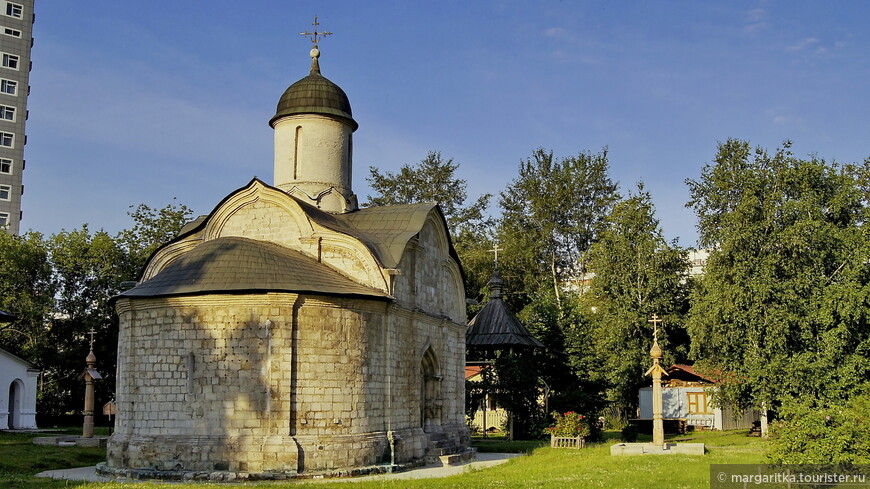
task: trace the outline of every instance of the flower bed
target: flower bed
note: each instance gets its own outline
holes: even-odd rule
[[[584,416],[572,411],[562,414],[555,412],[552,415],[554,419],[554,425],[546,429],[545,434],[551,435],[551,448],[570,448],[579,449],[584,447],[585,443],[585,438],[589,433],[589,426],[587,421]]]

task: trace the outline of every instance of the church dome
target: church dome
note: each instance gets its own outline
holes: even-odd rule
[[[358,126],[352,115],[351,105],[348,98],[344,91],[337,85],[323,76],[320,72],[318,60],[319,52],[315,48],[312,52],[312,66],[310,74],[289,86],[278,102],[276,114],[270,121],[270,126],[274,127],[274,123],[279,119],[286,116],[301,114],[317,114],[336,117],[349,124],[355,132]]]

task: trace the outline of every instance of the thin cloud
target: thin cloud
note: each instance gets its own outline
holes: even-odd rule
[[[800,51],[812,46],[820,42],[819,38],[812,37],[808,37],[786,48],[786,51]]]
[[[758,8],[756,9],[752,9],[747,12],[745,16],[746,25],[744,26],[743,31],[748,34],[754,34],[767,28],[770,24],[766,21],[767,15],[767,11],[764,9]]]
[[[747,12],[746,17],[747,22],[754,23],[752,24],[761,22],[766,19],[767,13],[765,9],[758,8],[756,9],[752,9]]]
[[[753,34],[757,32],[761,31],[767,28],[770,24],[766,22],[759,22],[752,24],[748,25],[743,28],[743,31],[748,34]]]
[[[543,35],[546,37],[558,39],[564,39],[569,37],[570,31],[567,29],[560,27],[552,27],[544,30]]]

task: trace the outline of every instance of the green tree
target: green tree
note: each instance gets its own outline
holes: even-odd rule
[[[519,175],[500,195],[502,217],[499,222],[498,239],[506,249],[504,264],[506,276],[512,275],[515,280],[514,290],[532,294],[546,288],[550,290],[557,305],[561,308],[564,287],[585,271],[586,253],[600,230],[604,219],[618,198],[617,187],[608,176],[607,148],[599,154],[581,153],[574,157],[560,159],[554,157],[552,151],[536,150],[531,157],[520,163]]]
[[[701,245],[712,249],[704,275],[692,295],[688,323],[693,355],[709,368],[721,372],[725,381],[724,397],[746,406],[774,408],[793,398],[811,399],[823,406],[848,400],[870,377],[870,230],[868,226],[868,190],[869,160],[862,165],[837,165],[815,158],[804,160],[793,157],[788,141],[772,155],[760,148],[753,151],[746,141],[730,140],[720,145],[715,161],[704,168],[699,180],[687,180],[692,195],[689,204],[696,211]]]
[[[383,172],[375,167],[370,167],[370,175],[367,179],[376,196],[367,196],[364,207],[431,202],[438,203],[447,221],[453,243],[462,263],[466,276],[466,290],[474,298],[489,280],[491,258],[487,251],[494,245],[490,236],[493,221],[486,213],[492,194],[484,194],[468,205],[467,182],[456,175],[459,165],[452,158],[445,160],[439,151],[430,151],[425,158],[415,165],[404,164],[397,173]]]
[[[153,208],[145,204],[140,204],[128,212],[134,223],[131,228],[123,230],[116,236],[116,240],[125,253],[126,278],[130,280],[137,279],[151,254],[162,245],[167,243],[179,234],[184,225],[193,213],[191,209],[183,204],[170,203],[159,209]]]
[[[114,390],[118,329],[118,319],[108,301],[121,291],[120,284],[124,281],[136,279],[153,251],[176,236],[192,212],[184,205],[171,204],[159,209],[140,204],[128,212],[134,225],[113,237],[104,231],[91,232],[87,225],[71,231],[62,231],[49,237],[43,244],[48,253],[48,266],[51,273],[53,311],[46,319],[35,360],[43,371],[44,381],[39,401],[41,415],[53,417],[80,412],[83,396],[83,383],[79,377],[85,366],[85,358],[89,350],[89,331],[95,331],[94,351],[97,358],[97,368],[103,376],[96,389],[97,406],[112,399]]]
[[[109,304],[109,299],[120,291],[119,284],[124,278],[125,254],[113,238],[104,231],[91,232],[86,224],[79,229],[54,234],[46,241],[57,286],[54,310],[39,357],[45,380],[40,399],[40,411],[43,415],[54,416],[77,412],[83,399],[83,384],[79,377],[85,366],[85,358],[89,350],[88,330],[96,331],[94,351],[98,361],[97,367],[104,379],[97,391],[98,405],[111,399],[114,383],[118,329],[118,320]]]
[[[367,179],[376,196],[367,196],[367,200],[363,205],[367,207],[429,202],[438,203],[448,223],[452,235],[457,235],[462,228],[478,228],[487,224],[489,220],[485,213],[492,194],[484,194],[471,204],[467,204],[467,182],[455,176],[459,166],[452,158],[444,160],[439,151],[431,151],[416,165],[403,164],[398,173],[382,172],[377,167],[370,167],[370,175]]]
[[[503,352],[495,360],[493,366],[493,376],[494,382],[491,392],[496,403],[509,413],[509,419],[506,427],[510,439],[531,439],[540,438],[545,424],[544,412],[538,401],[540,397],[538,364],[533,355],[526,353],[513,353]]]
[[[588,376],[592,361],[588,341],[588,321],[579,305],[575,284],[585,271],[588,249],[597,237],[606,216],[618,198],[617,188],[608,175],[607,150],[597,154],[586,152],[567,158],[558,158],[550,151],[538,149],[527,159],[520,162],[519,174],[499,196],[502,213],[497,232],[498,243],[505,249],[500,262],[508,293],[504,300],[545,347],[535,354],[542,380],[551,391],[550,410],[579,412],[591,416],[601,407],[600,386]]]
[[[31,232],[18,236],[0,232],[0,310],[14,314],[18,318],[12,323],[0,325],[0,343],[6,349],[32,362],[37,362],[39,344],[44,344],[45,324],[52,310],[55,286],[52,275],[48,251],[41,234]]]
[[[688,352],[688,338],[684,328],[684,315],[688,308],[687,253],[675,243],[665,242],[650,195],[640,183],[637,191],[616,205],[605,221],[605,225],[589,252],[590,269],[594,272],[588,291],[582,297],[585,309],[591,311],[596,377],[601,379],[607,387],[608,400],[619,408],[624,417],[637,407],[637,388],[644,380],[643,374],[650,364],[649,351],[652,345],[653,327],[649,320],[654,314],[663,319],[658,335],[659,343],[665,352],[665,364],[685,360]],[[582,348],[583,341],[575,347]]]

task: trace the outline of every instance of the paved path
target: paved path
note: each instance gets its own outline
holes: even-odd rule
[[[345,481],[349,482],[371,480],[414,479],[437,478],[446,477],[473,470],[494,466],[505,462],[514,457],[521,456],[521,454],[505,453],[478,453],[476,461],[460,465],[450,466],[427,466],[414,469],[403,472],[342,479],[305,479],[304,482],[332,482]],[[95,473],[95,466],[69,469],[45,471],[37,474],[37,477],[42,477],[69,480],[97,482],[111,481],[108,477],[100,476]]]

